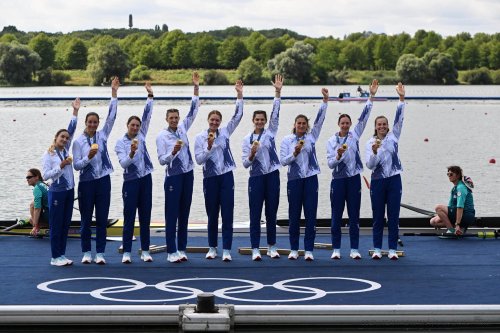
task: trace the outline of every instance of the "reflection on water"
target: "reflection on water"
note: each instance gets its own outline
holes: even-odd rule
[[[471,176],[476,186],[474,197],[478,216],[499,215],[498,190],[500,183],[498,164],[488,164],[491,158],[500,159],[500,149],[498,145],[498,125],[500,121],[500,101],[409,101],[406,110],[404,126],[399,146],[403,169],[403,202],[415,206],[430,210],[438,203],[447,203],[451,187],[446,176],[446,166],[454,164],[461,165],[467,175]],[[24,178],[27,168],[40,167],[42,154],[49,147],[56,131],[67,126],[71,113],[70,102],[0,102],[0,113],[3,120],[0,125],[2,135],[0,173],[0,219],[12,219],[28,215],[27,207],[32,196]],[[318,217],[327,218],[331,216],[329,194],[331,175],[326,163],[326,140],[338,130],[337,121],[339,113],[349,113],[355,122],[363,107],[363,103],[343,103],[331,102],[320,138],[316,148],[322,172],[319,176],[320,183]],[[251,114],[256,109],[271,111],[271,101],[245,101],[244,117],[231,139],[231,147],[237,166],[235,172],[235,221],[248,221],[248,206],[247,191],[248,171],[241,164],[241,139],[252,129]],[[155,138],[165,126],[165,109],[172,107],[181,109],[181,118],[188,112],[188,101],[157,101],[155,105],[151,124],[147,139],[149,151],[154,162],[155,170],[153,174],[153,220],[163,220],[164,195],[163,191],[164,171],[157,161]],[[110,217],[122,217],[122,201],[121,197],[122,171],[114,152],[115,142],[126,132],[126,121],[130,115],[141,115],[144,105],[141,101],[119,102],[118,115],[107,146],[116,172],[112,174],[112,201]],[[314,119],[320,102],[319,87],[305,87],[295,86],[283,88],[283,95],[301,95],[318,96],[318,101],[286,101],[282,104],[277,143],[278,149],[282,138],[290,132],[296,115],[302,113]],[[83,91],[85,95],[109,96],[109,88],[71,87],[45,88],[0,88],[1,96],[51,95],[70,96]],[[499,86],[473,87],[466,86],[446,87],[419,86],[407,88],[407,95],[468,95],[483,96],[500,95]],[[206,116],[210,110],[217,109],[223,113],[223,123],[227,122],[234,110],[232,102],[203,102],[198,117],[189,132],[190,144],[193,152],[195,135],[207,127]],[[200,166],[195,166],[195,185],[191,215],[192,220],[206,220],[202,188],[202,174]],[[91,101],[83,103],[80,113],[77,135],[83,131],[85,114],[90,111],[98,112],[104,121],[107,111],[107,101]],[[372,112],[372,119],[378,115],[386,115],[392,125],[397,101],[376,102]],[[281,168],[281,194],[278,218],[287,218],[286,169]],[[191,87],[155,87],[155,95],[172,95],[189,96]],[[227,87],[202,87],[200,94],[234,96],[234,88]],[[272,96],[272,87],[248,87],[245,96]],[[367,189],[363,187],[361,217],[371,217],[371,206]],[[373,132],[373,121],[370,120],[360,142],[360,148],[363,161],[365,144]],[[140,96],[145,94],[142,87],[122,87],[118,95]],[[395,96],[394,87],[383,86],[380,90],[380,96]],[[356,87],[334,87],[330,89],[332,96],[343,90],[354,90]],[[411,211],[401,210],[401,216],[415,216]],[[78,211],[74,210],[74,218],[79,219]],[[369,173],[366,169],[362,174],[369,178]]]

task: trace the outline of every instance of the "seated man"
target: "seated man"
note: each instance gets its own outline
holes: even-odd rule
[[[448,170],[447,175],[449,179],[454,185],[451,191],[451,194],[448,206],[442,205],[437,205],[435,209],[437,215],[430,219],[430,225],[437,228],[446,227],[447,231],[446,234],[459,236],[463,234],[467,229],[471,225],[475,222],[475,212],[472,193],[473,183],[470,177],[463,176],[462,169],[458,166],[451,166],[447,168]]]

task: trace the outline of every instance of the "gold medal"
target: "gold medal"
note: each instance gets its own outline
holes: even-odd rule
[[[345,144],[342,144],[342,149],[347,150],[348,147],[347,144],[343,143]]]
[[[65,159],[71,163],[73,160],[72,156],[69,156]]]
[[[91,149],[96,149],[96,151],[99,147],[100,146],[96,143],[95,143],[91,145]]]

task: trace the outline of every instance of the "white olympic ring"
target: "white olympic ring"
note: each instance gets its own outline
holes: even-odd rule
[[[49,281],[40,284],[36,287],[41,291],[66,294],[89,295],[97,299],[110,301],[121,302],[147,303],[181,301],[196,298],[198,294],[204,293],[204,291],[196,288],[175,285],[176,283],[194,281],[218,281],[241,282],[249,285],[243,285],[218,289],[212,292],[216,296],[228,300],[244,302],[276,303],[308,301],[322,298],[330,294],[342,294],[367,292],[376,290],[382,287],[376,282],[362,279],[342,277],[315,277],[297,278],[279,281],[269,285],[265,285],[259,282],[244,279],[222,278],[192,278],[178,279],[159,282],[155,285],[148,285],[141,281],[123,278],[103,277],[79,277],[77,278],[68,278]],[[57,283],[70,282],[79,280],[101,280],[126,282],[131,284],[106,287],[92,290],[93,291],[76,291],[60,290],[49,287]],[[357,282],[366,284],[369,286],[363,289],[328,291],[314,287],[295,285],[290,285],[290,283],[307,280],[315,281],[322,280],[335,280]],[[286,292],[306,294],[313,294],[307,297],[287,299],[261,299],[239,298],[231,295],[236,294],[247,293],[261,290],[266,287],[271,287],[278,290]],[[184,296],[173,298],[146,300],[148,299],[128,299],[109,297],[106,294],[112,294],[138,291],[150,287],[162,291],[177,294],[184,294]]]

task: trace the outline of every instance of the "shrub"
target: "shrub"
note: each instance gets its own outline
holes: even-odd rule
[[[131,70],[130,77],[131,81],[139,81],[150,80],[151,78],[151,72],[147,66],[143,65],[140,65]]]
[[[203,77],[204,83],[204,84],[209,85],[225,85],[229,84],[229,82],[225,74],[219,71],[215,70],[210,70],[206,72],[205,73]]]
[[[492,78],[488,69],[484,67],[481,68],[472,70],[471,70],[464,73],[463,78],[464,81],[470,84],[477,85],[488,84],[492,84],[493,82]]]

